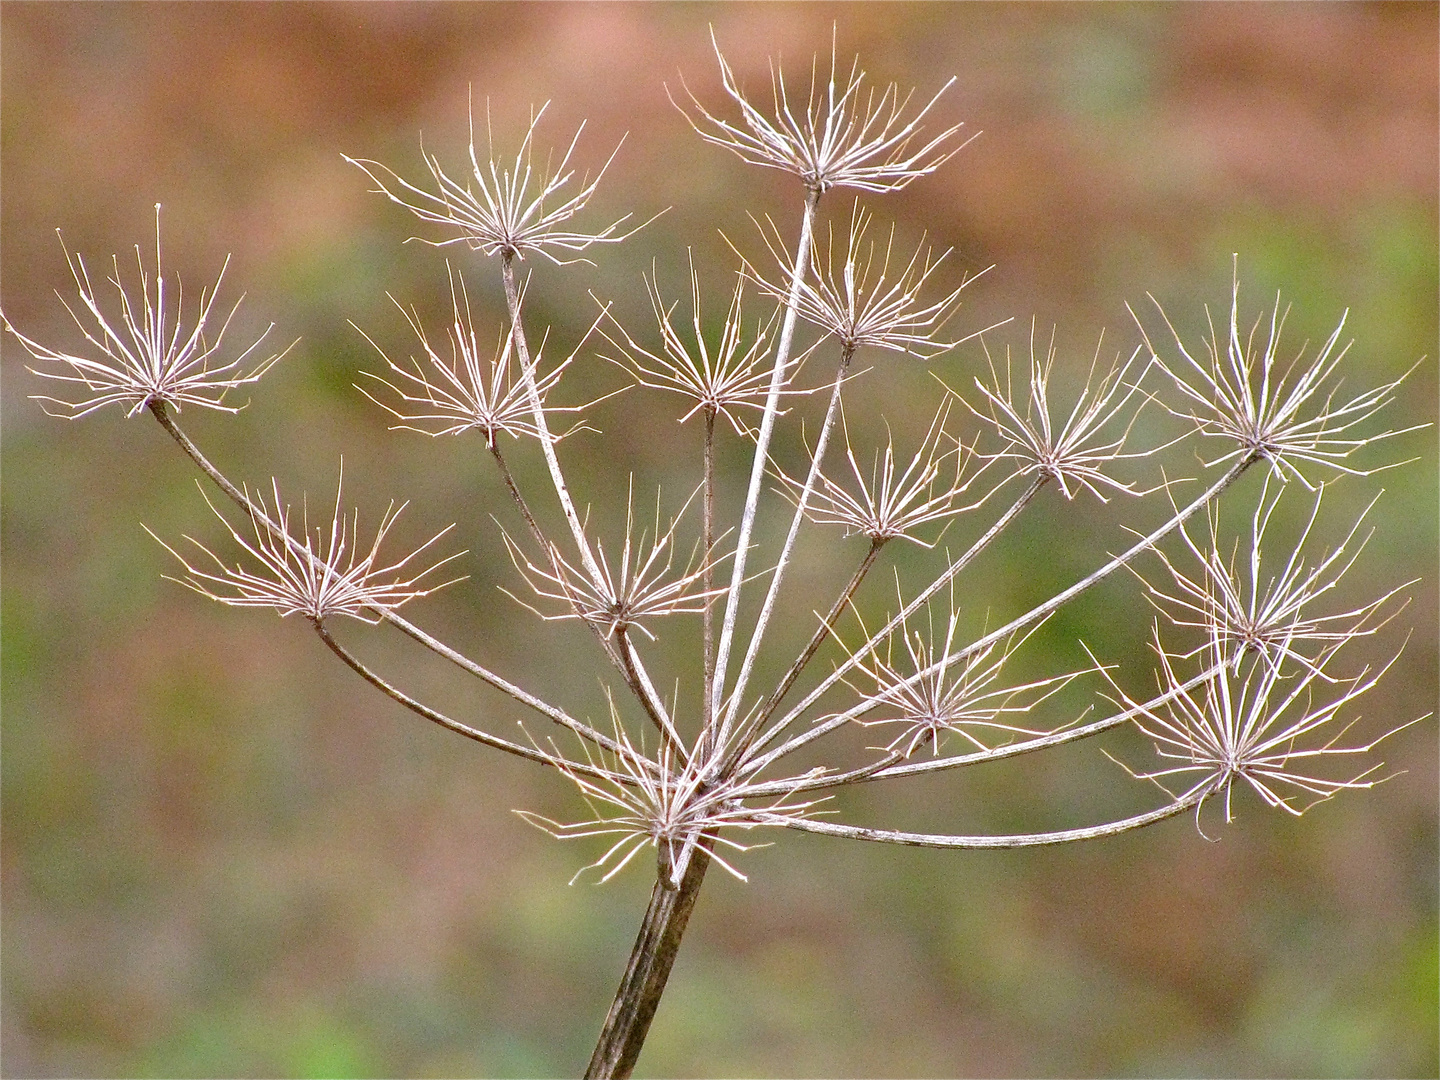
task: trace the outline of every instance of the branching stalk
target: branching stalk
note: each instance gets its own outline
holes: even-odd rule
[[[952,581],[966,565],[982,552],[1029,503],[1047,480],[1043,474],[1034,478],[1023,493],[975,543],[913,600],[867,641],[866,645],[841,664],[799,703],[790,710],[760,738],[754,741],[741,768],[748,773],[757,772],[782,754],[776,751],[754,760],[752,755],[760,751],[782,733],[853,667],[864,650],[882,641],[933,596]],[[815,732],[826,733],[834,728],[823,724],[805,734],[816,738]],[[791,748],[788,743],[781,749],[787,754]]]
[[[712,725],[707,756],[711,756],[724,744],[725,734],[723,729],[729,718],[721,719],[728,663],[758,503],[768,460],[768,451],[787,370],[798,315],[797,306],[803,280],[808,267],[816,209],[821,193],[813,188],[807,191],[794,270],[780,337],[777,344],[771,384],[758,432],[750,480],[736,544],[730,587],[726,595],[726,604],[716,659],[716,674],[712,692],[711,716],[720,723]]]
[[[513,264],[513,252],[507,251],[502,259],[502,275],[508,310],[524,383],[530,401],[534,423],[553,485],[585,571],[597,588],[604,589],[605,577],[596,559],[575,508],[554,448],[555,440],[548,427],[524,328]],[[624,675],[633,693],[661,731],[668,734],[674,727],[644,673],[643,665],[633,653],[623,657],[611,648],[597,628],[592,625],[606,652]]]
[[[921,847],[957,849],[1006,849],[1052,845],[1103,838],[1142,828],[1176,816],[1198,806],[1209,793],[1205,790],[1196,790],[1159,809],[1102,825],[1040,833],[993,836],[969,836],[918,833],[853,826],[810,819],[786,821],[786,827],[802,831],[845,838]]]
[[[832,391],[805,484],[796,501],[796,508],[779,557],[772,573],[770,583],[731,696],[730,708],[722,725],[720,738],[722,746],[727,740],[727,735],[742,704],[744,693],[766,629],[777,599],[779,591],[809,499],[818,479],[835,419],[838,414],[842,387],[855,352],[854,344],[846,344],[833,382]],[[733,759],[733,750],[722,767],[722,772]],[[762,717],[755,726],[764,721]]]
[[[893,752],[872,765],[845,773],[816,777],[747,784],[745,790],[750,797],[760,798],[782,794],[798,794],[866,781],[907,777],[1007,759],[1081,740],[1119,727],[1201,686],[1221,669],[1212,667],[1148,701],[1096,721],[983,750],[898,764],[903,755]]]
[[[916,673],[906,681],[909,685],[930,675],[941,666],[962,661],[1044,618],[1142,553],[1151,549],[1163,538],[1176,530],[1192,515],[1215,499],[1260,457],[1252,454],[1234,463],[1221,478],[1204,493],[1160,527],[1072,586],[1001,627]],[[758,761],[750,762],[747,768],[755,771],[846,724],[873,709],[879,702],[866,700],[793,738]],[[903,620],[897,617],[840,665],[827,682],[832,686],[840,674],[854,666],[865,651],[881,641]],[[817,690],[787,716],[788,721],[820,694]],[[918,598],[905,608],[906,614],[916,610],[922,600]],[[952,567],[941,580],[953,578],[956,568]],[[921,598],[934,591],[933,585]]]
[[[706,595],[712,595],[714,588],[714,569],[709,554],[713,550],[715,541],[714,510],[715,491],[714,432],[718,409],[708,406],[704,411],[702,520],[702,548],[706,555],[702,587]],[[703,610],[702,651],[703,682],[701,732],[708,732],[711,728],[713,716],[713,697],[715,676],[714,603],[712,597]]]
[[[885,537],[872,538],[869,548],[847,584],[805,647],[767,700],[757,716],[753,726],[757,729],[765,724],[824,642],[832,633],[837,620],[851,601],[889,539]]]
[[[702,882],[711,863],[745,881],[736,855],[783,828],[838,838],[942,849],[1018,849],[1110,837],[1194,811],[1248,788],[1268,806],[1296,816],[1342,791],[1367,790],[1386,779],[1370,751],[1416,719],[1355,739],[1353,704],[1398,661],[1350,664],[1350,642],[1372,638],[1404,608],[1403,585],[1327,609],[1365,545],[1360,520],[1336,548],[1317,557],[1320,488],[1334,474],[1363,478],[1395,465],[1351,459],[1372,444],[1413,429],[1367,432],[1406,377],[1341,397],[1342,322],[1308,361],[1303,348],[1287,366],[1280,344],[1286,309],[1277,305],[1242,334],[1237,270],[1227,320],[1189,347],[1161,310],[1179,359],[1164,359],[1141,327],[1142,345],[1103,366],[1098,346],[1083,388],[1062,406],[1050,386],[1059,350],[1036,350],[1033,329],[1027,381],[990,358],[983,409],[965,405],[982,432],[967,442],[948,432],[950,398],[935,413],[908,466],[891,438],[866,479],[845,426],[846,455],[854,483],[823,468],[857,348],[907,354],[924,362],[986,332],[945,333],[970,276],[922,300],[951,271],[926,243],[897,259],[895,228],[885,241],[866,240],[870,216],[857,203],[847,232],[817,252],[814,233],[820,194],[836,186],[878,194],[927,176],[959,150],[956,125],[922,136],[939,93],[915,111],[897,86],[868,91],[857,59],[846,76],[833,42],[828,81],[816,62],[807,99],[772,68],[773,113],[756,107],[715,43],[729,120],[690,98],[684,112],[701,137],[748,162],[798,177],[807,191],[793,258],[771,220],[760,231],[780,270],[764,274],[744,260],[716,350],[707,341],[701,314],[701,276],[690,260],[694,350],[653,275],[646,281],[662,344],[637,342],[601,303],[602,332],[641,387],[683,394],[703,414],[700,539],[683,568],[674,567],[693,494],[654,538],[633,523],[633,474],[619,559],[587,534],[557,455],[558,440],[586,425],[551,428],[594,405],[546,405],[578,351],[545,373],[531,354],[514,262],[538,254],[554,263],[626,237],[627,218],[585,231],[582,215],[605,169],[571,187],[575,139],[554,168],[536,166],[535,115],[516,156],[481,162],[471,116],[470,167],[462,181],[425,154],[434,191],[357,160],[382,193],[420,218],[440,246],[499,256],[509,327],[493,360],[482,357],[465,282],[452,268],[448,359],[426,337],[416,310],[401,308],[426,354],[376,380],[399,401],[375,401],[413,430],[440,437],[479,431],[541,557],[500,530],[518,575],[555,611],[520,603],[543,619],[584,621],[615,671],[601,678],[610,723],[605,731],[498,675],[398,614],[445,582],[436,572],[466,552],[441,556],[431,547],[449,530],[397,556],[391,528],[405,505],[386,508],[371,538],[361,539],[359,510],[342,508],[343,473],[328,523],[313,527],[308,500],[293,512],[274,481],[269,495],[233,484],[176,424],[182,403],[234,415],[226,393],[253,385],[284,354],[252,360],[265,335],[237,354],[211,320],[218,280],[190,317],[160,263],[158,210],[153,271],[137,253],[140,290],[97,293],[83,261],[66,250],[78,306],[63,301],[85,342],[64,351],[25,336],[1,313],[0,321],[39,365],[36,376],[64,384],[65,397],[38,396],[51,415],[77,419],[116,404],[130,417],[145,409],[249,521],[234,524],[201,481],[202,493],[235,542],[231,561],[192,537],[162,545],[185,567],[175,581],[225,605],[301,616],[346,667],[407,711],[482,745],[549,767],[573,784],[589,811],[560,821],[519,809],[520,817],[560,840],[603,845],[591,870],[604,882],[654,851],[655,888],[586,1076],[630,1077],[663,992]],[[831,818],[830,794],[858,784],[913,778],[1050,750],[1132,723],[1154,748],[1157,764],[1114,763],[1168,796],[1159,808],[1094,825],[1005,835],[960,835],[856,826]],[[983,609],[982,590],[956,584],[1051,480],[1067,497],[1111,501],[1165,489],[1165,519],[1082,578],[997,628],[962,644],[968,612]],[[1129,697],[1113,665],[1013,681],[1002,668],[1056,610],[1149,551],[1173,585],[1141,580],[1156,613],[1157,689],[1143,703]],[[367,665],[331,634],[338,617],[381,621],[568,733],[536,740],[528,713],[513,740],[469,725],[410,696]],[[805,520],[870,538],[869,549],[795,657],[762,656]],[[928,528],[979,507],[1018,478],[1025,490],[957,557],[932,555],[934,576],[873,634],[854,601],[888,540],[899,536],[933,552]],[[780,399],[824,389],[797,389],[795,372],[832,337],[842,349],[803,484],[782,472],[789,524],[772,564],[754,553],[763,484],[785,447]],[[661,697],[639,651],[663,617],[701,614],[699,730],[688,741],[674,722],[693,666]],[[509,470],[498,436],[536,437],[571,541],[552,542]],[[1200,461],[1220,477],[1182,508],[1169,480],[1148,489],[1122,473],[1185,439],[1220,446]],[[717,416],[755,443],[744,500],[733,522],[716,520]],[[888,743],[787,774],[776,763],[852,723],[886,728]],[[1268,467],[1239,568],[1218,500],[1257,461]],[[1317,494],[1289,555],[1270,550],[1280,488],[1293,481]],[[1056,724],[1057,694],[1085,674],[1108,680],[1100,720],[1087,708]],[[1126,448],[1152,401],[1183,427],[1169,442]],[[784,704],[830,637],[846,650],[825,676]],[[769,576],[732,677],[746,582]],[[743,333],[742,291],[752,281],[779,308]],[[716,548],[736,530],[728,588],[716,588]],[[797,320],[817,326],[819,343],[794,355]],[[960,497],[992,467],[1005,474],[972,503]],[[757,669],[785,672],[770,692],[749,693]],[[862,640],[852,647],[836,629],[854,608]],[[1210,508],[1205,536],[1185,528],[1201,508]],[[824,712],[840,683],[851,693],[837,712]],[[613,696],[618,680],[634,694],[639,711]]]

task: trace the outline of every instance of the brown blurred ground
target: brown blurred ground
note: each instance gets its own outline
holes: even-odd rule
[[[1428,353],[1387,422],[1396,428],[1436,419],[1437,11],[1436,5],[512,5],[7,3],[0,10],[0,266],[5,314],[37,339],[63,341],[67,276],[54,228],[94,266],[150,235],[153,203],[164,202],[166,258],[197,291],[228,253],[249,323],[304,339],[237,420],[186,414],[197,435],[237,477],[327,492],[343,451],[349,492],[367,511],[408,496],[411,537],[459,520],[464,547],[490,552],[501,490],[474,448],[397,432],[349,384],[376,360],[345,320],[406,348],[387,290],[431,313],[443,302],[441,256],[402,239],[413,230],[339,155],[375,157],[413,174],[419,133],[448,160],[461,152],[467,84],[511,133],[531,106],[554,99],[553,139],[589,118],[579,154],[594,164],[628,131],[597,211],[671,212],[590,268],[536,273],[534,308],[567,350],[592,317],[591,287],[643,325],[639,274],[655,257],[677,283],[684,249],[728,267],[717,230],[754,247],[747,211],[793,220],[798,192],[698,142],[665,97],[680,72],[707,102],[718,92],[707,24],[749,85],[763,85],[768,53],[801,69],[837,25],[841,54],[924,95],[957,74],[942,111],[985,133],[937,175],[873,207],[912,238],[927,228],[965,270],[996,266],[973,290],[961,321],[1037,316],[1080,363],[1105,325],[1119,349],[1134,339],[1123,304],[1152,292],[1193,328],[1203,303],[1224,304],[1234,251],[1252,311],[1284,288],[1294,341],[1323,339],[1347,306],[1352,386],[1391,378]],[[42,389],[4,342],[3,898],[0,1066],[6,1075],[561,1075],[579,1071],[619,974],[649,885],[638,870],[601,889],[565,883],[590,850],[546,840],[508,810],[575,814],[574,798],[550,777],[423,728],[337,668],[299,624],[217,608],[159,577],[174,567],[139,527],[214,536],[186,465],[152,425],[103,414],[75,426],[46,418],[26,396]],[[1249,801],[1216,844],[1183,821],[1094,846],[1018,855],[881,851],[793,836],[746,857],[747,886],[713,875],[641,1064],[651,1075],[1437,1075],[1436,746],[1432,720],[1384,745],[1398,777],[1291,823]],[[1436,476],[1433,428],[1378,452],[1421,461],[1369,483],[1336,485],[1336,520],[1384,482],[1359,590],[1423,577],[1399,622],[1416,628],[1397,667],[1363,711],[1382,724],[1436,707]],[[1050,763],[855,800],[852,818],[960,829],[1099,819],[1128,782],[1092,748]],[[468,585],[414,609],[468,652],[595,709],[594,673],[574,669],[557,638],[494,590],[509,568],[473,558]],[[598,497],[631,471],[680,492],[694,434],[621,399],[602,438],[571,444],[579,483]],[[494,710],[496,703],[382,634],[351,636],[382,667],[455,710]],[[1034,588],[1035,543],[1058,530],[1058,516],[1025,535],[984,601],[1000,611]],[[935,385],[897,366],[862,388],[891,416],[923,415]],[[1144,607],[1083,612],[1069,633],[1118,650],[1143,639]],[[1089,549],[1043,553],[1061,577],[1094,561]],[[937,370],[958,386],[974,372],[972,352]]]

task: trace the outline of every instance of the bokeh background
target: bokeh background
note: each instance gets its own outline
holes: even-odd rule
[[[751,212],[795,230],[799,187],[699,143],[665,95],[683,77],[707,103],[719,101],[709,26],[748,86],[765,87],[767,55],[800,72],[836,31],[841,55],[926,96],[957,75],[936,116],[985,132],[937,175],[869,206],[904,239],[953,247],[953,275],[987,268],[954,324],[970,330],[1015,315],[996,344],[1054,326],[1065,371],[1083,369],[1104,326],[1108,351],[1138,340],[1124,305],[1154,292],[1188,334],[1226,304],[1234,252],[1251,317],[1284,289],[1291,345],[1324,339],[1348,307],[1348,388],[1392,379],[1427,354],[1383,422],[1397,428],[1435,420],[1437,331],[1437,9],[1434,4],[960,5],[6,4],[0,10],[2,305],[14,324],[47,343],[75,340],[53,289],[71,290],[55,227],[95,271],[153,235],[153,203],[163,202],[166,263],[195,295],[232,252],[227,294],[247,293],[235,330],[303,339],[236,418],[187,410],[184,423],[231,476],[328,499],[342,452],[348,493],[372,523],[389,498],[413,499],[396,537],[419,540],[454,520],[469,582],[409,609],[414,618],[495,667],[598,718],[603,708],[584,633],[539,622],[496,590],[514,580],[490,514],[508,523],[506,498],[478,444],[396,432],[351,383],[380,363],[348,319],[402,356],[412,345],[386,290],[443,326],[445,265],[341,153],[419,172],[418,135],[446,161],[462,161],[467,85],[509,139],[533,106],[554,99],[547,137],[559,144],[588,117],[577,159],[593,168],[629,132],[595,202],[595,215],[671,211],[589,267],[535,267],[531,312],[557,354],[573,348],[596,310],[586,291],[611,299],[638,337],[649,331],[640,274],[652,265],[679,295],[687,245],[718,291],[734,262],[717,230],[758,253]],[[188,463],[155,425],[111,410],[74,425],[46,417],[27,396],[47,389],[4,341],[2,1066],[6,1076],[545,1076],[579,1072],[622,969],[651,881],[639,866],[602,888],[566,882],[599,849],[549,840],[509,812],[520,807],[569,818],[580,806],[558,778],[432,729],[360,684],[295,620],[219,608],[161,577],[177,568],[140,527],[219,540]],[[1090,1075],[1437,1076],[1437,758],[1434,720],[1383,744],[1392,780],[1292,820],[1242,796],[1234,826],[1181,820],[1090,846],[1004,854],[894,850],[789,834],[742,858],[749,884],[711,873],[639,1068],[644,1075]],[[1322,521],[1334,539],[1381,485],[1375,536],[1347,585],[1353,598],[1414,579],[1409,607],[1355,659],[1406,651],[1361,711],[1372,734],[1436,707],[1436,461],[1434,429],[1382,443],[1366,462],[1418,458],[1404,469],[1336,484]],[[844,804],[849,820],[970,831],[1060,827],[1152,805],[1156,796],[1090,747],[944,783],[866,791]],[[1162,507],[1063,502],[1052,491],[963,599],[976,618],[999,618],[1084,570]],[[693,485],[698,431],[675,424],[675,400],[617,397],[563,452],[597,522],[614,520],[627,473],[674,496]],[[1089,597],[1016,662],[1042,672],[1076,660],[1079,635],[1143,689],[1149,613],[1132,579]],[[405,687],[503,730],[516,713],[401,640],[356,626],[344,638]],[[875,434],[883,411],[903,436],[928,417],[940,389],[918,363],[882,356],[850,395],[857,438]],[[856,552],[832,537],[810,550],[793,606],[802,617],[819,582],[847,573]],[[567,391],[577,401],[624,380],[584,350]],[[485,326],[501,326],[494,269],[465,263]],[[972,345],[934,366],[951,385],[968,385],[982,356]],[[1105,746],[1141,765],[1147,751],[1123,733]],[[864,602],[885,607],[884,573]],[[521,453],[522,480],[544,479]]]

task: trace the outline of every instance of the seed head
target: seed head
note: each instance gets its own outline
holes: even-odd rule
[[[499,434],[539,437],[527,388],[512,362],[514,351],[513,330],[505,334],[490,358],[483,358],[463,278],[451,268],[450,276],[454,321],[448,330],[449,356],[442,356],[429,340],[416,312],[391,298],[411,326],[425,354],[425,365],[412,356],[408,369],[391,360],[366,332],[359,331],[386,361],[397,382],[366,372],[361,373],[399,397],[405,407],[398,409],[374,396],[366,387],[356,387],[403,423],[394,426],[438,436],[476,430],[484,435],[489,446],[496,446]],[[535,377],[536,390],[547,415],[580,412],[592,405],[557,407],[546,405],[544,401],[574,357]],[[579,424],[557,434],[553,427],[550,435],[557,440],[585,425]],[[538,371],[544,341],[532,362]]]
[[[1288,660],[1313,669],[1317,677],[1330,680],[1312,656],[1353,638],[1372,635],[1403,607],[1381,614],[1386,604],[1412,581],[1357,606],[1327,614],[1315,612],[1317,601],[1336,588],[1359,556],[1370,536],[1359,531],[1377,496],[1354,523],[1344,541],[1310,565],[1303,552],[1319,513],[1325,486],[1319,486],[1309,518],[1279,574],[1262,570],[1262,542],[1283,490],[1279,485],[1272,495],[1267,482],[1254,512],[1245,569],[1237,568],[1238,540],[1227,558],[1219,534],[1218,515],[1211,509],[1208,544],[1202,548],[1182,526],[1182,539],[1201,566],[1198,574],[1187,574],[1156,549],[1175,583],[1173,593],[1148,585],[1152,601],[1178,626],[1196,627],[1221,644],[1235,667],[1254,655],[1275,667]]]
[[[378,184],[378,191],[425,221],[441,225],[454,234],[440,241],[424,241],[440,247],[461,242],[484,254],[523,259],[527,253],[538,253],[560,266],[577,260],[560,258],[555,251],[579,252],[597,243],[616,243],[637,231],[619,232],[628,214],[595,232],[574,231],[565,226],[588,204],[619,146],[592,180],[587,175],[578,180],[579,190],[567,196],[559,194],[576,175],[568,166],[584,126],[583,122],[555,168],[536,169],[532,159],[534,135],[548,103],[535,113],[512,163],[497,165],[487,103],[486,121],[489,156],[482,167],[475,145],[473,101],[470,108],[469,177],[462,183],[449,177],[435,155],[421,151],[435,186],[434,193],[409,183],[382,163],[345,157]]]
[[[843,240],[837,241],[831,229],[825,251],[813,244],[810,260],[815,280],[801,279],[795,302],[799,315],[835,337],[849,351],[866,345],[929,359],[951,349],[969,337],[949,341],[936,338],[958,307],[960,292],[979,275],[966,276],[955,289],[934,301],[922,302],[919,294],[950,252],[936,256],[923,241],[908,258],[896,252],[893,225],[882,249],[865,237],[872,218],[856,204]],[[746,263],[746,272],[770,295],[783,302],[788,299],[799,261],[790,255],[772,221],[762,233],[782,273],[773,282]]]
[[[386,613],[463,578],[421,588],[419,582],[464,552],[439,560],[415,575],[404,572],[409,563],[449,531],[450,526],[399,560],[382,566],[378,552],[389,530],[407,504],[390,505],[382,517],[374,542],[364,554],[358,548],[358,511],[347,519],[342,509],[343,469],[329,528],[317,527],[312,534],[308,519],[308,503],[303,505],[299,536],[291,532],[291,508],[281,500],[277,482],[272,481],[272,506],[251,498],[251,535],[247,537],[224,517],[206,497],[207,504],[258,568],[248,570],[242,561],[230,566],[198,540],[186,537],[215,567],[214,571],[197,568],[166,543],[158,541],[185,566],[188,577],[174,579],[211,599],[235,607],[273,607],[283,616],[299,614],[318,622],[332,615],[344,615],[374,624]]]
[[[913,91],[901,97],[895,83],[876,95],[874,87],[864,87],[865,74],[855,61],[846,77],[837,72],[838,54],[832,37],[832,57],[828,79],[823,78],[815,57],[806,104],[796,114],[781,66],[772,62],[773,119],[754,106],[741,89],[712,32],[712,41],[726,94],[740,107],[740,124],[720,119],[707,110],[686,87],[689,106],[674,102],[704,141],[730,149],[748,163],[792,173],[817,195],[833,187],[849,187],[872,192],[899,190],[917,178],[931,173],[965,145],[948,146],[963,125],[957,123],[929,140],[921,140],[922,119],[955,81],[953,77],[919,110],[907,117]]]
[[[1241,337],[1238,310],[1238,257],[1232,283],[1232,302],[1227,333],[1218,334],[1207,308],[1211,336],[1204,343],[1206,359],[1197,359],[1187,348],[1154,297],[1184,363],[1168,363],[1156,354],[1155,363],[1170,376],[1189,404],[1189,411],[1167,407],[1172,414],[1191,420],[1201,433],[1231,442],[1230,450],[1207,462],[1207,466],[1243,457],[1266,459],[1277,478],[1297,480],[1312,492],[1317,486],[1302,470],[1317,466],[1352,475],[1369,475],[1392,464],[1362,471],[1346,463],[1352,453],[1376,441],[1403,433],[1393,430],[1362,437],[1351,432],[1388,404],[1409,372],[1389,383],[1362,392],[1344,401],[1339,395],[1340,381],[1332,378],[1351,343],[1339,346],[1345,315],[1313,359],[1306,359],[1304,344],[1287,366],[1279,363],[1280,338],[1289,307],[1282,308],[1279,294],[1269,316],[1256,319],[1247,336]]]
[[[1130,409],[1131,401],[1139,392],[1138,382],[1130,382],[1130,374],[1140,355],[1139,348],[1123,364],[1119,357],[1102,373],[1099,362],[1103,339],[1098,343],[1085,386],[1062,424],[1052,417],[1049,384],[1056,356],[1053,333],[1042,360],[1036,351],[1035,326],[1031,324],[1028,399],[1020,401],[1013,382],[1008,346],[1003,383],[986,344],[993,387],[976,378],[976,387],[989,403],[985,414],[961,400],[978,418],[991,424],[1007,447],[989,457],[1017,461],[1019,475],[1039,474],[1055,480],[1068,500],[1082,487],[1103,502],[1108,501],[1102,489],[1140,495],[1132,483],[1119,481],[1104,471],[1114,461],[1150,456],[1154,449],[1126,453],[1123,449],[1140,408]]]
[[[1160,757],[1182,763],[1138,776],[1162,784],[1169,777],[1198,776],[1185,794],[1225,795],[1227,822],[1233,819],[1231,799],[1234,782],[1245,781],[1266,804],[1296,815],[1343,790],[1369,788],[1385,778],[1376,776],[1380,762],[1351,775],[1336,776],[1325,767],[1369,753],[1379,742],[1421,718],[1394,727],[1369,743],[1348,745],[1341,741],[1359,717],[1345,718],[1352,704],[1380,679],[1398,655],[1376,672],[1367,667],[1354,677],[1322,679],[1321,671],[1345,642],[1333,643],[1318,657],[1293,672],[1279,663],[1234,664],[1230,642],[1216,635],[1206,651],[1207,671],[1202,680],[1186,679],[1179,669],[1185,659],[1156,645],[1162,664],[1163,705],[1151,707],[1126,701],[1137,713],[1135,725],[1152,740]],[[1284,640],[1277,648],[1283,656],[1291,653],[1293,643]]]
[[[682,418],[682,422],[703,409],[725,417],[737,434],[749,434],[751,429],[742,417],[741,408],[762,414],[773,372],[766,366],[778,311],[763,320],[756,320],[753,331],[747,335],[743,326],[744,277],[738,275],[717,346],[708,346],[702,325],[700,287],[692,252],[690,262],[691,302],[693,341],[676,329],[673,318],[678,301],[665,302],[653,269],[646,283],[662,343],[659,353],[641,346],[611,317],[614,333],[601,331],[621,355],[606,358],[628,369],[643,387],[679,393],[696,403]],[[803,356],[787,361],[787,376],[800,366]],[[796,394],[806,391],[786,390],[781,393]]]
[[[93,350],[88,356],[48,348],[20,333],[1,313],[0,320],[37,361],[61,365],[69,371],[29,368],[36,376],[84,388],[80,398],[72,400],[34,394],[50,414],[75,420],[110,404],[120,404],[131,417],[158,401],[179,408],[186,403],[235,414],[242,407],[225,404],[227,391],[258,381],[294,344],[246,368],[247,361],[260,347],[273,325],[230,361],[222,359],[221,344],[241,301],[237,301],[210,338],[206,335],[213,307],[229,261],[228,255],[213,287],[202,291],[193,327],[185,329],[183,291],[177,277],[173,313],[167,305],[167,282],[160,265],[160,207],[156,204],[156,261],[153,281],[136,246],[141,297],[135,303],[121,280],[117,258],[112,258],[114,273],[110,280],[119,295],[119,317],[104,314],[82,258],[64,250],[87,318],[61,300]],[[52,413],[48,405],[58,406],[61,411]]]

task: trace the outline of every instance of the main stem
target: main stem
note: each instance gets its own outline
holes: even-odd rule
[[[586,1080],[631,1077],[669,975],[710,861],[708,850],[696,845],[678,888],[671,880],[669,867],[662,860],[650,901],[633,948],[630,959],[586,1071]]]

